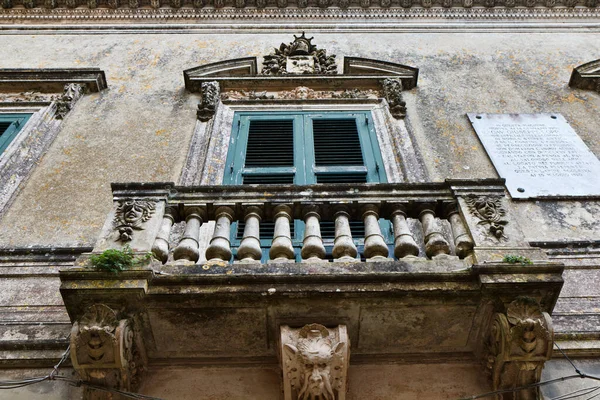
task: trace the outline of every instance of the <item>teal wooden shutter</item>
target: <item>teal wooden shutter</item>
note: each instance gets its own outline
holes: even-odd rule
[[[235,115],[223,184],[295,184],[299,185],[321,183],[373,183],[387,182],[375,131],[369,122],[370,112],[271,112],[267,113],[243,112]],[[272,239],[274,224],[264,220],[261,224],[261,244],[264,248],[263,261],[268,258],[268,247]],[[321,226],[322,234],[327,250],[331,252],[334,236],[334,222],[322,221]],[[360,252],[364,239],[364,227],[362,221],[351,221],[351,229]],[[231,240],[234,253],[242,238],[244,226],[243,220],[233,223]],[[304,230],[304,221],[296,220],[292,225],[292,238],[294,245],[300,248]],[[387,241],[394,242],[389,221],[380,220],[380,225]]]
[[[31,115],[32,114],[0,114],[0,153],[2,153],[8,146],[25,124]]]

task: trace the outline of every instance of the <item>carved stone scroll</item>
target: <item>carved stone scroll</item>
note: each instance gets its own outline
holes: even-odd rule
[[[141,377],[146,368],[147,360],[144,347],[136,331],[134,322],[132,318],[118,319],[115,311],[105,305],[97,304],[87,309],[85,313],[73,326],[71,332],[71,358],[73,366],[83,381],[99,386],[129,391],[135,390],[139,385]],[[112,398],[110,393],[89,389],[84,392],[84,399],[108,399]]]
[[[402,92],[403,88],[401,79],[388,78],[383,81],[383,90],[384,96],[389,105],[390,112],[394,118],[399,119],[405,118],[406,114],[406,104],[402,98]]]
[[[266,75],[307,74],[315,74],[326,75],[337,74],[337,67],[335,55],[327,56],[326,50],[317,48],[317,46],[311,43],[313,38],[306,38],[304,31],[300,37],[294,35],[295,40],[288,44],[283,43],[270,54],[264,57],[263,64],[262,74]]]
[[[309,324],[297,330],[288,326],[281,326],[281,351],[284,386],[284,400],[346,400],[347,374],[349,362],[349,340],[345,324],[329,329],[319,324]]]
[[[147,200],[129,199],[127,200],[123,200],[118,203],[113,223],[115,229],[119,231],[119,240],[124,242],[133,240],[133,234],[134,230],[144,230],[144,223],[150,219],[155,211],[156,205],[156,201]]]
[[[508,239],[504,233],[504,228],[509,222],[504,218],[506,214],[506,210],[502,204],[502,196],[481,196],[471,195],[464,198],[467,204],[471,213],[480,220],[477,226],[484,227],[486,236],[501,243]]]
[[[65,85],[63,94],[57,102],[56,119],[63,119],[66,115],[73,107],[76,102],[84,93],[84,89],[82,85],[75,83],[71,83]]]
[[[215,81],[201,83],[201,100],[198,106],[197,117],[200,121],[205,122],[209,121],[214,115],[220,98],[220,88],[219,83]]]
[[[500,313],[496,314],[491,326],[486,344],[486,362],[492,376],[493,390],[512,389],[540,382],[543,365],[551,357],[553,344],[553,331],[551,317],[541,310],[539,303],[533,299],[525,297],[519,297],[507,307],[506,314]],[[541,399],[539,388],[536,387],[499,395],[498,399],[505,400],[536,400]]]

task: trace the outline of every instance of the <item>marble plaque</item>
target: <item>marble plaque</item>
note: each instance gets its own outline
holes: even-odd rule
[[[468,117],[500,176],[506,179],[506,185],[513,198],[524,198],[550,196],[600,196],[600,162],[560,114],[480,114],[468,113]]]

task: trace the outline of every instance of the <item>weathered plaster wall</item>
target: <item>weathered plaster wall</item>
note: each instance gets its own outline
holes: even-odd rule
[[[291,31],[269,34],[81,34],[24,35],[2,36],[3,68],[31,67],[40,68],[90,66],[102,68],[106,73],[110,89],[83,98],[64,122],[59,136],[33,173],[26,187],[0,223],[0,246],[69,245],[93,243],[110,208],[110,181],[176,181],[181,171],[195,123],[196,97],[183,89],[182,70],[216,60],[267,54],[271,48],[291,39]],[[360,56],[402,63],[420,68],[418,87],[405,95],[409,112],[408,123],[417,139],[431,179],[495,177],[495,172],[465,116],[465,112],[561,112],[593,151],[600,155],[600,142],[596,134],[600,117],[600,96],[595,93],[569,89],[567,84],[572,68],[593,58],[600,50],[600,34],[591,33],[419,33],[316,33],[315,43],[338,55]],[[598,230],[597,223],[580,212],[565,211],[565,224],[547,214],[545,205],[528,203],[519,207],[521,216],[545,223],[548,228],[539,231],[539,223],[524,224],[529,239],[591,238]],[[586,224],[571,224],[569,215],[586,220]],[[599,206],[591,204],[584,209],[592,215]],[[577,208],[573,206],[557,206],[558,210]]]
[[[377,365],[373,366],[353,365],[349,368],[349,389],[346,400],[435,400],[460,398],[489,391],[489,384],[477,365],[461,364],[435,364],[437,365],[415,364],[413,365]],[[280,379],[281,371],[277,368],[250,367],[246,368],[157,368],[151,370],[141,393],[166,399],[188,400],[279,400],[281,395]],[[432,368],[435,368],[435,376],[432,375]]]

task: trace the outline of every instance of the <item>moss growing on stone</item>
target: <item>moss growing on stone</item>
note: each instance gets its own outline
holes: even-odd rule
[[[131,268],[143,262],[150,260],[152,256],[151,253],[138,257],[135,256],[132,250],[129,246],[125,246],[123,250],[115,249],[108,249],[98,255],[94,255],[90,256],[92,267],[99,271],[103,271],[115,273]]]
[[[503,258],[503,262],[514,264],[520,263],[522,265],[529,265],[534,263],[528,258],[523,256],[510,255],[507,255]]]

